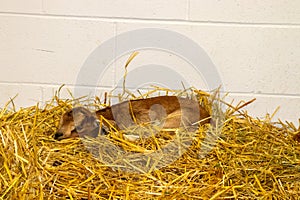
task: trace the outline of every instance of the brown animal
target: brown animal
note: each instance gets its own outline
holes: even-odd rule
[[[108,127],[112,125],[115,129],[120,130],[137,125],[155,124],[165,129],[175,129],[181,127],[196,127],[200,124],[209,123],[210,121],[208,112],[195,100],[173,96],[160,96],[151,98],[125,101],[99,110],[93,113],[82,107],[77,107],[63,114],[60,123],[59,128],[54,138],[58,140],[68,138],[89,135],[87,136],[95,137],[99,134],[105,134],[109,131]],[[101,116],[107,120],[102,120],[102,125],[101,130],[99,121]]]

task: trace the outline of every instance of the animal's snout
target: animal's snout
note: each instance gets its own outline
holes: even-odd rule
[[[60,132],[56,132],[58,133],[55,133],[54,138],[56,140],[61,140],[63,135],[64,134]]]

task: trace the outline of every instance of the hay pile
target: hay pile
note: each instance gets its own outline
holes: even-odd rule
[[[259,198],[276,199],[299,199],[300,193],[300,145],[295,136],[300,130],[296,128],[290,123],[277,122],[277,124],[272,123],[268,115],[265,120],[254,119],[238,109],[244,106],[229,106],[224,114],[225,118],[221,130],[212,129],[210,125],[201,127],[193,137],[194,139],[188,150],[184,152],[173,162],[159,168],[155,167],[155,162],[151,162],[143,157],[143,162],[132,159],[128,160],[103,162],[88,151],[82,140],[78,138],[59,141],[54,140],[53,136],[56,132],[60,117],[74,102],[70,100],[62,100],[55,97],[42,108],[34,106],[18,110],[8,109],[9,105],[0,109],[0,199],[233,199]],[[129,142],[111,134],[108,140],[116,146],[116,151],[111,151],[107,154],[119,154],[118,150],[123,149],[121,153],[145,153],[159,149],[166,143],[167,139],[156,138],[151,140]],[[84,142],[106,148],[101,140],[88,139]],[[211,104],[208,97],[198,95],[199,100],[209,108]],[[219,139],[214,144],[204,138],[215,138]],[[177,152],[165,152],[161,153],[176,155]],[[181,140],[184,134],[178,134]],[[127,167],[135,170],[124,170]],[[147,165],[146,170],[141,167]],[[165,154],[164,159],[169,158]],[[205,154],[200,153],[205,150]]]

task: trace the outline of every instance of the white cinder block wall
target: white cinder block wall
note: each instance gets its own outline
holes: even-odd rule
[[[50,99],[54,92],[62,84],[66,84],[71,90],[80,87],[88,90],[95,88],[90,84],[87,76],[87,84],[76,85],[76,81],[80,70],[90,54],[100,45],[106,41],[128,31],[146,28],[158,28],[177,32],[189,38],[203,48],[219,72],[225,91],[230,92],[230,96],[238,101],[239,99],[249,100],[256,96],[257,101],[248,107],[251,114],[259,117],[274,111],[276,107],[281,106],[275,118],[296,122],[300,116],[300,1],[284,0],[245,1],[241,0],[229,0],[225,1],[213,0],[164,0],[131,0],[127,1],[115,0],[110,1],[98,0],[38,0],[22,1],[12,0],[8,1],[0,0],[0,107],[3,107],[8,100],[18,94],[15,103],[18,107],[30,106]],[[131,72],[138,72],[137,67],[144,65],[163,65],[181,75],[192,85],[206,89],[203,81],[192,71],[190,65],[172,52],[157,51],[145,48],[140,50],[140,54],[135,58],[128,69]],[[108,91],[120,81],[124,71],[122,66],[130,54],[126,54],[119,58],[108,66],[98,82],[98,91]],[[151,76],[145,73],[139,80],[151,80]],[[129,41],[135,44],[135,36]],[[164,74],[172,83],[172,77]],[[136,87],[129,81],[128,87]],[[114,46],[122,45],[116,40]],[[173,44],[174,48],[182,47]],[[132,77],[133,84],[136,79]]]

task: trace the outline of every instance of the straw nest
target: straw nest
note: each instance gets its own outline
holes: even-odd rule
[[[270,121],[272,116],[268,115],[263,120],[248,116],[246,111],[242,111],[249,102],[234,106],[222,103],[204,92],[193,90],[189,95],[195,96],[199,101],[214,116],[221,116],[214,125],[203,125],[193,134],[180,130],[176,131],[175,135],[160,135],[134,141],[127,141],[121,133],[113,133],[93,139],[89,138],[84,139],[76,138],[57,141],[53,139],[61,115],[80,100],[62,100],[56,96],[42,107],[38,105],[14,111],[12,101],[0,110],[0,199],[235,199],[257,198],[270,199],[299,199],[300,183],[300,130],[291,123],[279,121],[275,123]],[[81,101],[81,105],[88,105],[90,109],[97,109],[105,106],[96,98],[92,101]],[[186,92],[160,90],[153,93],[164,95],[175,94],[179,96],[188,96]],[[224,104],[226,111],[222,112],[213,106]],[[139,129],[140,133],[152,131]],[[131,129],[126,132],[137,132]],[[170,148],[164,148],[170,143]],[[217,114],[212,113],[217,109]]]

